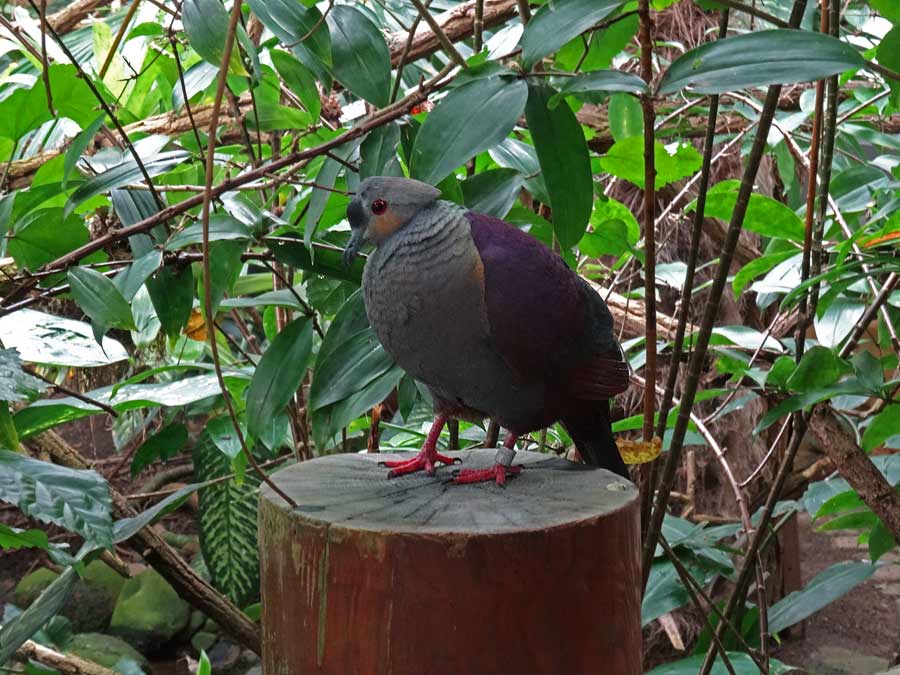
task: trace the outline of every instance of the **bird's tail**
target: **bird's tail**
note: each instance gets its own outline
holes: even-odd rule
[[[596,407],[588,413],[574,414],[564,416],[561,421],[576,445],[585,463],[607,469],[625,478],[629,478],[628,470],[619,452],[612,433],[609,400],[596,401]]]

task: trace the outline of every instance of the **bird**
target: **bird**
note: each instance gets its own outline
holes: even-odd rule
[[[391,478],[421,471],[432,477],[438,464],[452,465],[456,460],[436,450],[441,430],[450,418],[477,421],[493,417],[508,433],[490,469],[456,469],[452,482],[462,484],[492,481],[501,487],[523,469],[513,464],[518,437],[561,422],[586,463],[629,477],[612,433],[609,400],[629,387],[630,369],[614,333],[612,314],[599,294],[556,253],[529,234],[504,221],[440,198],[443,193],[428,183],[403,177],[373,176],[361,181],[346,210],[351,233],[342,258],[348,265],[364,246],[373,245],[363,270],[362,291],[367,318],[381,345],[403,370],[428,387],[434,402],[434,422],[419,453],[410,460],[385,462]]]

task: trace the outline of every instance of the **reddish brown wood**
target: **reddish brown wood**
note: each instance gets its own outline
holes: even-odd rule
[[[272,477],[300,505],[293,512],[265,486],[261,494],[260,521],[263,609],[263,662],[265,675],[603,675],[638,675],[641,671],[639,502],[634,487],[614,474],[535,453],[520,452],[517,459],[526,469],[504,490],[490,484],[455,486],[443,483],[451,469],[439,469],[435,479],[418,475],[387,481],[386,470],[376,464],[392,455],[335,455],[291,466]],[[489,466],[495,453],[492,449],[458,452],[467,467]]]

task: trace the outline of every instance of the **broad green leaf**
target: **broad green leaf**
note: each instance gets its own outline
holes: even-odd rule
[[[872,529],[869,534],[868,545],[871,559],[873,563],[886,553],[891,550],[897,545],[894,537],[881,520],[879,520]]]
[[[653,562],[646,590],[642,603],[642,625],[645,626],[657,618],[690,602],[690,597],[683,585],[673,564],[667,560]],[[683,562],[694,578],[704,586],[718,575],[711,570],[685,560]]]
[[[314,7],[306,7],[296,0],[248,0],[247,3],[262,23],[274,33],[283,44],[288,45],[297,57],[315,76],[326,88],[330,88],[331,78],[329,71],[332,63],[331,40],[327,24],[319,10]]]
[[[895,4],[894,0],[867,0],[869,5],[874,9],[882,16],[895,24],[900,24],[900,6]]]
[[[891,403],[869,421],[862,438],[862,447],[866,452],[870,452],[892,437],[900,434],[900,403]]]
[[[55,615],[60,612],[74,587],[75,583],[78,579],[78,575],[74,567],[68,567],[58,576],[24,612],[4,624],[0,630],[0,663],[7,663],[23,643],[30,638]]]
[[[152,384],[135,384],[120,386],[113,395],[113,386],[102,387],[86,393],[90,398],[107,404],[120,412],[142,408],[160,406],[173,407],[184,406],[222,394],[215,375],[198,375],[171,382]],[[103,412],[99,407],[72,397],[42,399],[17,412],[14,417],[19,436],[23,438],[64,422]],[[226,373],[226,382],[238,373]]]
[[[359,176],[363,180],[369,177],[381,175],[396,176],[403,176],[402,170],[397,159],[397,150],[400,140],[400,129],[397,123],[393,122],[372,130],[366,137],[360,147],[360,156],[361,160]]]
[[[814,327],[816,336],[821,344],[830,347],[837,347],[849,336],[866,310],[866,303],[843,296],[835,299],[821,315],[814,318]]]
[[[786,415],[806,408],[838,395],[867,395],[857,382],[848,382],[840,382],[832,386],[802,394],[791,396],[766,412],[754,431],[758,434]]]
[[[366,327],[342,343],[331,351],[326,351],[326,357],[317,360],[313,382],[310,391],[309,406],[313,411],[348,397],[393,367],[393,360],[385,351],[372,330]]]
[[[661,80],[658,91],[662,96],[690,86],[696,93],[717,94],[732,90],[776,84],[787,84],[812,81],[864,66],[864,60],[854,47],[829,35],[799,30],[777,29],[749,33],[706,43],[687,52],[672,63]]]
[[[0,500],[13,504],[25,514],[40,521],[57,525],[77,534],[93,545],[106,548],[112,545],[112,532],[111,503],[107,482],[95,471],[77,470],[41,461],[5,450],[0,450]]]
[[[528,97],[528,87],[523,81],[511,78],[495,77],[474,80],[452,90],[429,114],[416,136],[410,159],[410,176],[427,183],[437,184],[470,158],[500,143],[512,131]]]
[[[247,408],[248,428],[251,435],[258,438],[261,431],[272,418],[287,405],[299,387],[305,373],[312,346],[312,322],[304,317],[295,320],[281,331],[267,349],[257,365],[247,393]]]
[[[141,444],[135,453],[130,469],[132,477],[137,476],[145,468],[157,460],[165,461],[175,456],[188,442],[188,432],[185,426],[178,421],[163,428]]]
[[[240,607],[257,596],[259,591],[259,548],[257,542],[257,504],[260,479],[255,472],[248,471],[241,482],[231,479],[204,486],[199,492],[199,519],[201,549],[214,586]],[[208,434],[204,433],[193,448],[195,475],[198,481],[205,482],[227,476],[233,472],[232,461],[215,446]]]
[[[356,9],[351,5],[335,5],[327,15],[327,20],[331,39],[333,59],[333,74],[336,79],[354,94],[379,107],[387,106],[390,99],[391,72],[390,53],[380,30],[364,13]]]
[[[184,0],[181,8],[184,30],[191,47],[206,61],[217,66],[221,65],[229,23],[229,14],[219,0]],[[229,72],[239,76],[248,74],[242,63],[238,46],[234,44],[231,52],[228,66]],[[239,23],[237,31],[242,31],[243,27]]]
[[[241,258],[245,246],[242,242],[230,241],[218,241],[210,244],[209,254],[211,261],[216,261],[211,265],[210,276],[210,290],[212,313],[218,312],[219,305],[226,293],[230,294],[243,265]],[[203,281],[201,280],[198,295],[204,299],[204,292]]]
[[[658,666],[649,671],[644,675],[697,675],[701,670],[706,656],[701,654]],[[758,675],[760,671],[753,659],[747,653],[727,651],[727,655],[735,675]],[[788,666],[774,659],[769,659],[770,675],[779,675],[796,671],[793,667]],[[719,656],[710,671],[710,675],[729,675],[729,671]]]
[[[50,545],[46,534],[43,530],[37,529],[24,530],[17,528],[13,528],[7,525],[0,524],[0,549],[9,550],[17,550],[23,548],[33,548],[48,549]]]
[[[24,216],[16,225],[8,240],[8,254],[14,258],[18,266],[33,271],[45,264],[60,257],[85,244],[90,240],[90,234],[84,224],[83,219],[75,215],[65,216],[62,208],[53,207],[36,210]]]
[[[227,214],[215,214],[210,216],[209,223],[209,242],[228,240],[233,241],[248,241],[251,237],[251,232],[247,225]],[[202,223],[195,223],[174,234],[166,244],[166,250],[177,250],[188,246],[201,244],[203,238],[202,234],[203,230]]]
[[[138,165],[130,154],[122,163],[99,174],[81,184],[70,196],[65,208],[65,215],[69,214],[80,204],[92,197],[130,183],[143,181],[143,175]],[[154,157],[142,161],[147,173],[151,177],[158,175],[185,161],[191,156],[188,152],[180,150],[175,150],[157,153]]]
[[[66,152],[64,163],[63,184],[65,185],[69,177],[76,166],[78,161],[90,145],[105,120],[105,113],[98,116],[89,126],[80,132],[73,140]]]
[[[16,348],[0,349],[0,401],[9,402],[17,402],[43,391],[47,385],[42,381],[23,371],[20,356]]]
[[[847,362],[839,357],[829,348],[817,345],[805,353],[793,373],[788,379],[786,383],[788,389],[799,392],[811,392],[834,384],[841,376],[852,371],[852,366]]]
[[[802,590],[791,593],[777,602],[769,608],[769,630],[773,635],[805,619],[842,596],[856,586],[871,577],[877,569],[877,565],[861,562],[840,562],[816,575]]]
[[[129,355],[119,342],[108,337],[104,338],[101,347],[92,336],[91,327],[84,322],[54,316],[29,309],[22,309],[0,318],[0,341],[8,347],[17,349],[23,361],[56,366],[79,368],[105,366],[127,359]]]
[[[880,392],[884,384],[884,371],[880,359],[867,351],[859,351],[851,359],[857,379],[862,384],[867,387],[874,393]]]
[[[203,484],[192,484],[182,488],[157,503],[152,507],[133,517],[119,520],[114,523],[114,543],[120,543],[130,538],[143,528],[152,524],[160,518],[176,509],[192,494],[201,488]]]
[[[752,193],[742,227],[767,237],[786,239],[802,243],[804,236],[804,225],[802,220],[789,208],[780,202],[760,194]],[[714,217],[729,222],[738,196],[739,182],[735,180],[728,180],[715,184],[708,193],[704,213],[706,217]],[[696,209],[696,200],[685,207],[688,212]]]
[[[292,55],[283,51],[273,49],[269,51],[273,64],[287,86],[300,100],[306,108],[311,117],[312,123],[319,119],[321,108],[321,101],[314,75]]]
[[[111,327],[136,330],[129,303],[111,280],[102,274],[92,269],[84,267],[74,267],[69,270],[68,277],[72,293],[79,306],[95,323],[107,327]]]
[[[556,0],[546,3],[536,12],[524,30],[520,43],[522,47],[524,69],[529,70],[541,59],[557,50],[570,40],[585,31],[611,14],[626,3],[622,0]]]
[[[146,280],[145,284],[157,315],[165,332],[170,339],[177,338],[189,319],[193,305],[194,293],[193,275],[189,264],[182,267],[170,266],[164,267]]]
[[[887,34],[883,36],[877,50],[878,60],[879,64],[896,72],[900,69],[900,11],[894,9],[893,11],[898,13],[898,18],[893,19],[894,26]],[[892,91],[891,102],[896,106],[900,96],[900,83],[891,78],[886,78],[886,82]]]
[[[519,195],[523,184],[523,177],[519,172],[512,169],[491,169],[477,174],[460,183],[465,206],[472,211],[489,215],[499,218],[504,218],[512,207]]]
[[[581,127],[567,103],[562,102],[553,110],[548,110],[548,102],[555,91],[545,84],[538,82],[528,84],[528,95],[525,111],[526,117],[550,200],[554,231],[562,248],[568,249],[577,244],[583,235],[591,215],[593,200],[593,181],[588,150]]]
[[[553,96],[548,103],[549,108],[554,108],[566,95],[576,95],[586,93],[610,93],[619,92],[629,94],[639,94],[648,92],[647,84],[637,75],[614,70],[596,70],[565,79],[561,84],[558,93]]]
[[[666,145],[656,142],[654,146],[654,154],[656,174],[655,187],[658,189],[692,174],[701,166],[702,158],[692,145],[681,142],[674,142]],[[640,135],[616,142],[605,156],[600,159],[600,166],[606,171],[643,189],[644,183],[643,139]]]
[[[757,277],[769,271],[774,267],[784,261],[799,255],[795,249],[763,255],[749,262],[734,276],[732,283],[734,294],[736,298],[740,297],[745,288]],[[708,213],[705,209],[704,213]]]
[[[797,364],[794,359],[788,356],[779,356],[775,361],[766,376],[765,383],[765,387],[773,389],[787,389],[787,384],[789,379],[794,372]]]
[[[208,421],[206,428],[206,432],[214,445],[230,459],[234,460],[242,451],[240,440],[235,430],[231,417],[227,415],[222,415]],[[239,419],[242,434],[246,437],[246,430]]]
[[[212,675],[212,668],[210,660],[205,651],[206,650],[201,650],[198,667],[197,675]]]
[[[616,142],[635,136],[643,135],[643,113],[640,102],[634,97],[624,94],[615,94],[610,97],[608,108],[608,116],[611,134]]]
[[[17,142],[28,133],[50,119],[50,114],[47,104],[45,92],[42,84],[39,79],[31,88],[19,88],[15,90],[0,102],[0,136]]]
[[[342,250],[331,247],[317,247],[314,243],[311,248],[315,251],[314,260],[310,253],[310,248],[304,245],[303,240],[294,235],[286,235],[278,238],[271,237],[266,239],[265,243],[279,262],[331,278],[345,280],[360,285],[365,261],[362,257],[357,256],[348,268],[342,264]]]
[[[549,203],[549,197],[544,183],[536,153],[533,147],[513,138],[507,138],[489,150],[490,158],[501,167],[515,169],[525,177],[525,187],[538,201]]]
[[[158,269],[162,262],[162,253],[154,248],[146,254],[136,259],[113,279],[113,283],[127,301],[132,301],[139,290],[149,276]]]
[[[313,412],[312,417],[314,435],[315,441],[319,447],[327,447],[327,440],[335,436],[337,432],[387,398],[400,381],[404,373],[399,367],[394,366],[378,377],[346,398],[342,400]]]

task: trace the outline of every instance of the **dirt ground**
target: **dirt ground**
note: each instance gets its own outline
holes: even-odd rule
[[[881,559],[886,564],[869,580],[805,621],[805,636],[787,641],[774,651],[774,656],[785,663],[801,668],[811,675],[873,675],[887,670],[900,645],[900,557],[895,550]],[[856,537],[841,533],[819,533],[814,530],[807,515],[800,520],[800,534],[803,584],[835,562],[866,559],[867,551],[856,544]]]

